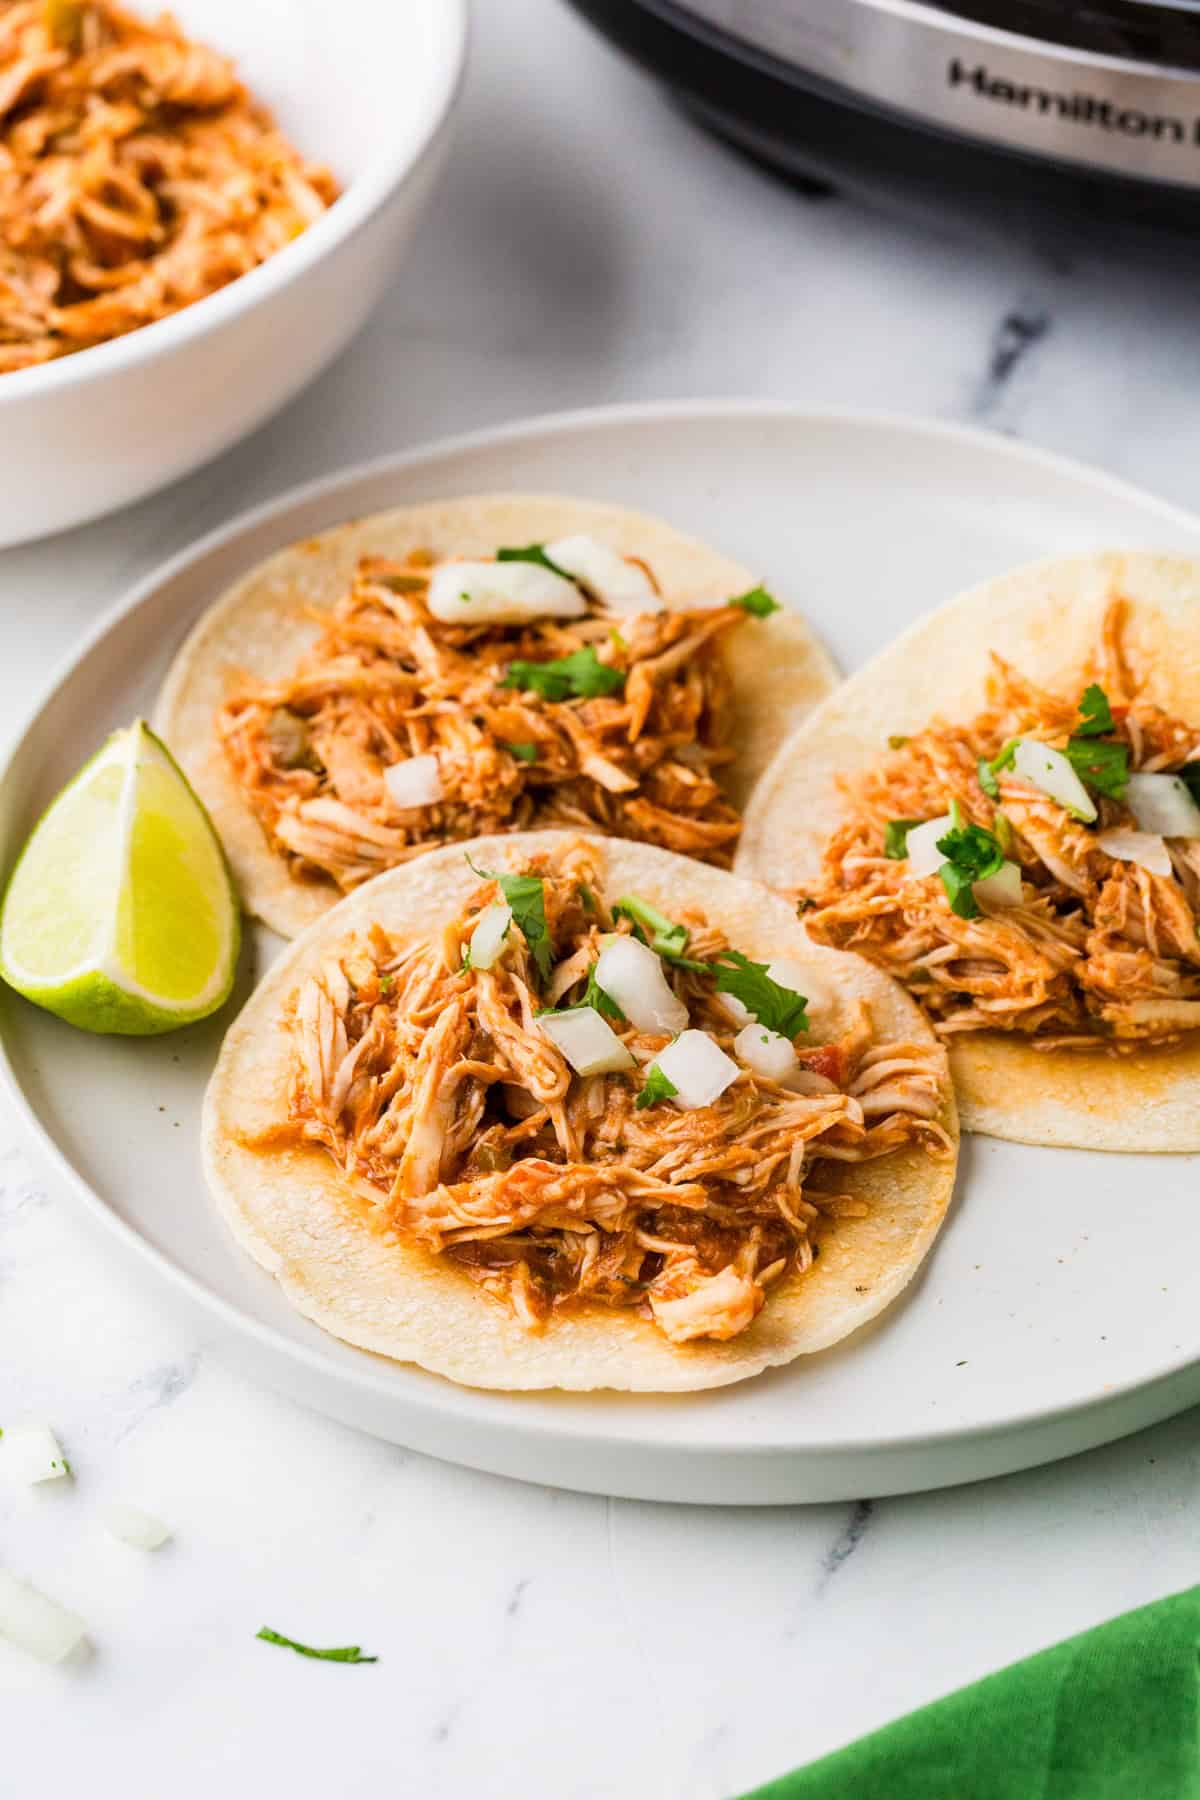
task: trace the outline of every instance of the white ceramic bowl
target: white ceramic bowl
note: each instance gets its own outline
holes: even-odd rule
[[[218,454],[275,412],[328,363],[360,328],[396,269],[397,256],[429,197],[444,148],[465,55],[468,0],[171,0],[187,32],[235,58],[241,73],[304,154],[333,168],[343,195],[308,231],[262,266],[180,313],[125,336],[44,366],[0,375],[0,546],[23,541],[83,522],[140,497]]]

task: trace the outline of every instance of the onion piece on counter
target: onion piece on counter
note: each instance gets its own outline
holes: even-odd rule
[[[609,546],[585,534],[576,534],[545,544],[545,555],[597,600],[613,610],[636,614],[662,611],[664,604],[644,570],[637,563],[628,561]]]
[[[1013,907],[1021,905],[1023,899],[1021,870],[1018,864],[1006,859],[998,871],[972,883],[972,890],[976,900],[995,907]]]
[[[77,1616],[33,1587],[19,1580],[6,1570],[0,1568],[0,1636],[43,1662],[54,1663],[62,1661],[85,1639],[86,1627]]]
[[[592,1006],[581,1006],[554,1013],[542,1014],[536,1023],[577,1073],[584,1076],[601,1073],[627,1071],[635,1066],[634,1059],[604,1018]]]
[[[469,942],[469,961],[472,968],[485,970],[491,968],[500,956],[512,924],[512,909],[505,901],[496,901],[486,906],[479,915]]]
[[[385,768],[383,772],[384,783],[394,804],[402,810],[417,808],[438,803],[445,797],[437,757],[435,753],[426,753],[403,761]]]
[[[1016,774],[1036,787],[1065,808],[1073,816],[1085,822],[1095,821],[1097,814],[1096,807],[1070,761],[1061,751],[1029,738],[1022,738],[1016,741],[1012,765]]]
[[[906,841],[906,852],[910,873],[915,877],[933,876],[947,859],[937,848],[937,841],[948,833],[953,827],[953,820],[948,813],[908,829]]]
[[[1118,827],[1100,833],[1096,839],[1097,846],[1114,859],[1139,865],[1158,875],[1170,877],[1173,873],[1173,866],[1163,836],[1148,832]]]
[[[689,1014],[686,1006],[669,986],[660,957],[654,951],[631,936],[615,934],[606,938],[595,968],[595,984],[608,995],[637,1030],[673,1036],[687,1028]]]
[[[673,1103],[685,1111],[711,1105],[739,1075],[738,1064],[726,1054],[707,1032],[692,1028],[686,1030],[655,1058],[652,1068],[657,1067],[674,1086]]]
[[[1179,776],[1160,773],[1134,773],[1129,776],[1124,798],[1141,831],[1165,837],[1200,838],[1200,810],[1186,784]]]
[[[461,560],[437,564],[431,574],[427,597],[428,610],[441,622],[463,626],[521,623],[539,618],[578,618],[586,612],[586,599],[576,584],[539,563],[516,560],[502,562]]]
[[[797,1071],[799,1063],[791,1042],[780,1033],[769,1030],[755,1021],[743,1027],[734,1040],[734,1051],[740,1061],[761,1077],[782,1084]]]
[[[156,1550],[169,1541],[172,1535],[170,1528],[160,1519],[138,1507],[122,1503],[111,1503],[101,1508],[101,1519],[105,1528],[112,1537],[133,1547],[145,1550]]]
[[[31,1485],[64,1478],[71,1474],[70,1466],[55,1436],[47,1425],[35,1421],[8,1427],[4,1432],[0,1447],[3,1468],[16,1479]]]

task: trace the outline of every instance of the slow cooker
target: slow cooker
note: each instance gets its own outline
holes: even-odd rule
[[[942,183],[1107,190],[1140,211],[1179,210],[1200,195],[1200,0],[967,0],[954,6],[906,0],[572,0],[577,9],[665,81],[712,125],[756,153],[807,179],[892,175],[899,164]]]

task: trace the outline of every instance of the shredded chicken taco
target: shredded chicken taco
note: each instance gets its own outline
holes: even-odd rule
[[[554,498],[476,498],[402,509],[347,526],[279,553],[238,584],[201,620],[170,672],[157,722],[221,832],[248,908],[290,936],[367,879],[444,844],[491,832],[547,826],[578,827],[645,841],[723,867],[732,862],[749,787],[791,729],[835,683],[831,663],[797,614],[785,612],[749,572],[656,521],[612,507]]]
[[[674,1390],[725,1384],[833,1343],[884,1309],[914,1274],[944,1217],[954,1178],[958,1126],[942,1047],[902,988],[861,960],[810,945],[786,902],[732,876],[644,845],[554,831],[487,838],[441,849],[358,890],[288,950],[229,1032],[207,1096],[204,1131],[207,1176],[233,1232],[307,1316],[349,1342],[475,1386]]]
[[[782,752],[753,805],[739,867],[795,895],[809,933],[817,942],[861,954],[905,984],[949,1049],[967,1126],[1029,1141],[1126,1150],[1200,1150],[1200,701],[1200,564],[1132,552],[1047,563],[990,583],[922,623],[817,711]]]

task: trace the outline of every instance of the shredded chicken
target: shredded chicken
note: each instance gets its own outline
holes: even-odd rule
[[[437,844],[493,832],[551,825],[595,828],[728,867],[740,829],[740,817],[721,792],[716,773],[731,760],[731,691],[718,643],[747,618],[737,605],[613,618],[593,606],[578,620],[507,626],[445,625],[425,605],[431,558],[419,553],[404,563],[366,558],[299,667],[276,682],[244,682],[228,697],[216,721],[230,767],[270,841],[300,879],[326,879],[344,890]],[[543,664],[588,650],[615,676],[610,691],[551,699],[532,689],[505,685],[513,660]],[[419,807],[399,807],[383,778],[387,767],[427,753],[436,755],[443,798]]]
[[[1025,733],[1060,749],[1078,725],[1080,694],[1089,680],[1103,686],[1114,720],[1105,742],[1126,746],[1130,771],[1171,773],[1200,755],[1200,732],[1142,698],[1124,646],[1125,604],[1118,598],[1108,607],[1095,660],[1069,696],[1046,693],[994,656],[985,711],[965,725],[936,719],[927,729],[897,742],[868,774],[847,787],[851,809],[825,849],[821,883],[801,899],[808,932],[820,943],[861,953],[906,983],[942,1035],[987,1029],[1020,1032],[1037,1047],[1128,1051],[1140,1045],[1169,1043],[1200,1025],[1200,841],[1167,840],[1175,875],[1167,877],[1108,855],[1097,840],[1101,831],[1134,822],[1122,800],[1093,793],[1100,817],[1092,828],[1074,821],[1061,805],[1005,767],[995,770],[998,797],[980,786],[979,761],[996,759],[1010,740]],[[985,904],[977,917],[957,917],[937,876],[913,878],[906,861],[885,855],[885,832],[889,821],[939,818],[955,800],[965,820],[1001,835],[1006,855],[1022,868],[1023,904],[1004,908]]]
[[[306,163],[276,129],[221,55],[187,39],[169,14],[146,23],[109,0],[0,0],[0,373],[33,366],[118,336],[168,315],[221,288],[289,243],[333,203],[339,190],[329,171]]]
[[[947,1154],[945,1056],[931,1043],[876,1043],[865,1008],[837,1044],[797,1046],[802,1067],[795,1085],[781,1086],[744,1069],[714,1104],[688,1112],[665,1100],[638,1108],[644,1068],[670,1041],[617,1020],[612,1024],[638,1065],[630,1074],[578,1076],[535,1022],[542,983],[520,926],[514,921],[499,961],[486,971],[464,967],[463,948],[497,887],[490,879],[475,892],[460,918],[434,941],[394,941],[378,926],[342,944],[296,994],[289,1017],[295,1049],[288,1133],[326,1148],[375,1222],[447,1257],[530,1329],[539,1329],[557,1308],[585,1301],[636,1309],[674,1342],[735,1336],[752,1322],[781,1274],[808,1269],[816,1252],[814,1225],[823,1210],[835,1218],[863,1213],[861,1201],[806,1187],[808,1175],[821,1161],[858,1162],[915,1144],[936,1158]],[[576,971],[564,998],[578,1006],[603,933],[631,930],[629,918],[612,919],[593,850],[573,844],[526,869],[542,879],[545,917],[558,965]],[[731,1054],[735,1028],[716,993],[712,972],[663,964],[691,1019]],[[723,936],[694,913],[686,915],[693,962],[727,948]]]

